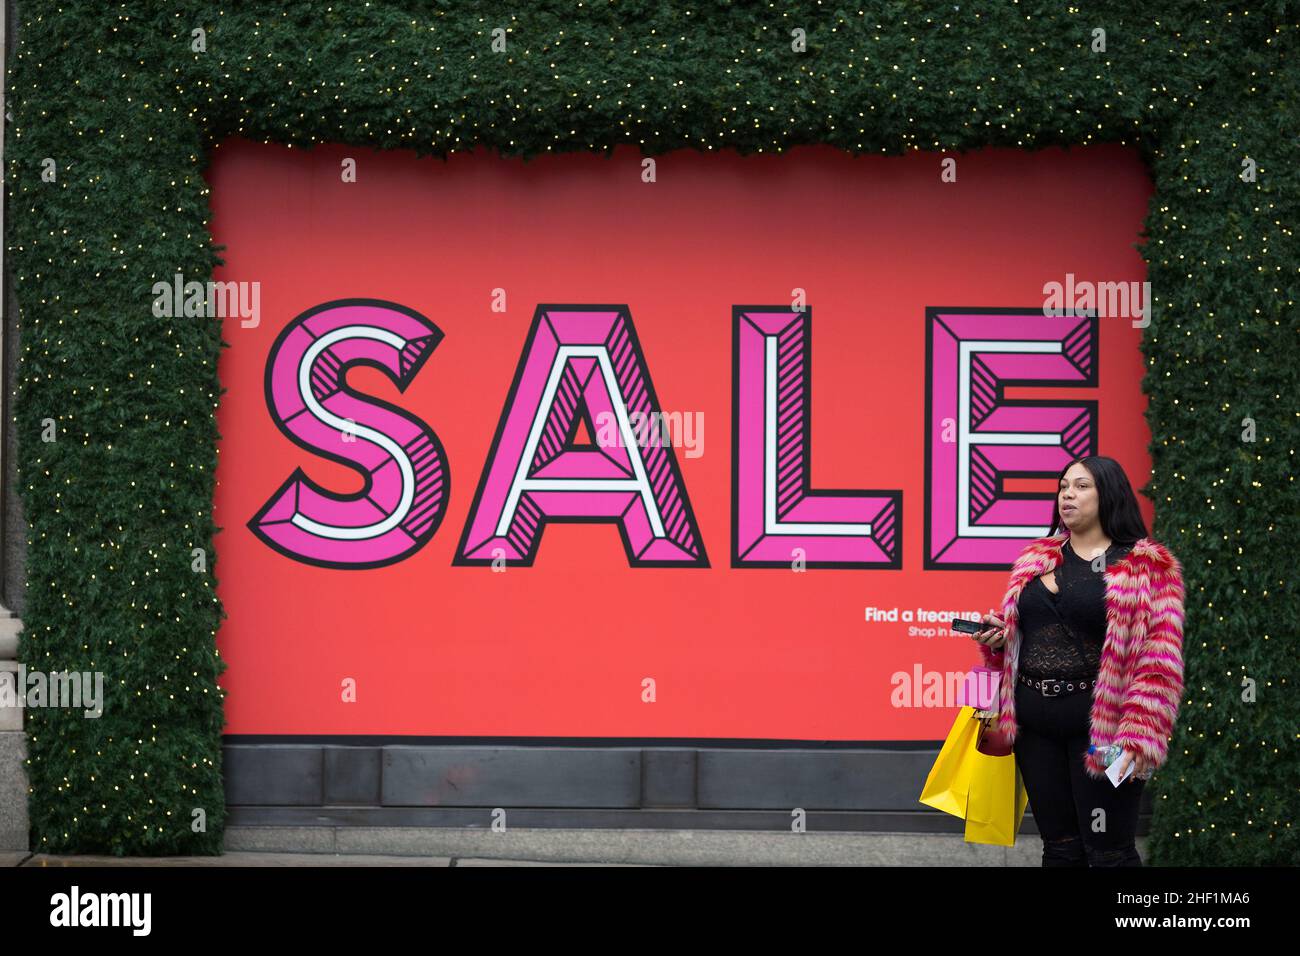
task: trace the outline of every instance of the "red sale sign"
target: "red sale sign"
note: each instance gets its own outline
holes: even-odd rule
[[[1057,473],[1070,459],[1096,451],[1119,459],[1139,487],[1149,468],[1140,350],[1143,265],[1134,245],[1151,190],[1137,155],[1116,147],[1032,154],[990,150],[961,158],[957,182],[940,179],[938,156],[850,157],[822,147],[763,157],[685,153],[660,157],[650,182],[634,153],[506,161],[482,152],[438,160],[329,147],[305,152],[233,140],[216,149],[210,174],[221,283],[256,284],[258,311],[226,324],[217,501],[219,594],[229,615],[220,634],[229,733],[866,740],[936,739],[952,721],[952,701],[923,692],[976,663],[975,646],[945,623],[1000,604],[1007,565],[1028,540],[1047,534]]]

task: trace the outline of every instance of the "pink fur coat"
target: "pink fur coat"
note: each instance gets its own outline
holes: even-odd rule
[[[1148,537],[1137,541],[1128,555],[1105,570],[1106,634],[1090,711],[1090,737],[1098,752],[1085,758],[1085,771],[1094,779],[1105,776],[1101,753],[1113,743],[1146,756],[1154,768],[1163,765],[1183,692],[1182,634],[1184,619],[1184,588],[1180,563],[1165,547]],[[1016,735],[1015,696],[1019,657],[1018,600],[1026,584],[1062,564],[1062,545],[1070,533],[1064,532],[1031,542],[1014,562],[1000,615],[1007,624],[1005,646],[996,652],[980,646],[985,666],[1001,669],[998,727],[1013,741]]]

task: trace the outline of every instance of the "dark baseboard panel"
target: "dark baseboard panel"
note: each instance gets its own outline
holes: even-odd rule
[[[490,827],[495,808],[507,810],[511,827],[788,830],[796,807],[805,811],[808,830],[938,833],[962,832],[961,820],[919,804],[917,798],[939,749],[895,744],[753,746],[752,741],[663,742],[637,741],[512,743],[365,738],[365,743],[350,743],[348,738],[260,738],[244,736],[226,739],[224,773],[229,826]],[[1144,793],[1138,835],[1145,835],[1151,800]],[[1037,833],[1031,814],[1026,816],[1021,833]]]
[[[561,809],[504,807],[510,828],[684,830],[790,831],[792,815],[785,811],[723,810],[604,809],[600,808]],[[229,807],[226,827],[329,827],[490,829],[495,808],[316,807]],[[864,832],[957,834],[963,832],[962,820],[920,806],[918,812],[808,811],[805,824],[807,832]],[[1031,815],[1026,814],[1019,834],[1038,834]]]

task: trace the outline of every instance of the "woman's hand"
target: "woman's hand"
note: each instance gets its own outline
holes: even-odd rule
[[[1002,648],[1006,642],[1005,623],[997,614],[987,613],[980,619],[985,628],[972,636],[974,640],[996,651]]]
[[[1151,761],[1139,752],[1124,749],[1117,759],[1117,774],[1122,781],[1129,763],[1134,764],[1133,777],[1137,779],[1149,779],[1154,771]]]

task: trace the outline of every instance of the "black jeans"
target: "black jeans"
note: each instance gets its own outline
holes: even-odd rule
[[[1138,807],[1145,782],[1130,776],[1116,788],[1107,778],[1096,780],[1085,773],[1083,760],[1089,745],[1089,720],[1092,694],[1086,691],[1050,698],[1017,682],[1015,703],[1018,731],[1013,748],[1034,818],[1043,840],[1043,866],[1143,866],[1135,841]]]

